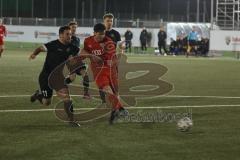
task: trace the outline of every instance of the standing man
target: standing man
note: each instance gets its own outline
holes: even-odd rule
[[[106,36],[107,36],[112,39],[112,40],[115,44],[117,46],[121,49],[122,49],[122,46],[120,33],[112,28],[113,26],[113,22],[114,18],[113,14],[109,13],[108,13],[104,15],[103,18],[104,24],[106,28],[106,32],[105,30]]]
[[[76,76],[76,74],[80,76],[82,76],[83,80],[84,91],[83,96],[84,99],[89,99],[91,98],[89,92],[89,78],[86,70],[86,66],[85,63],[82,62],[82,63],[78,69],[73,73],[68,76],[65,80],[65,83],[68,84],[69,84],[75,80]],[[78,26],[77,22],[73,21],[69,23],[69,26],[71,30],[72,35],[71,40],[72,45],[76,46],[76,47],[80,48],[80,40],[77,36],[76,34],[76,30]]]
[[[163,55],[162,54],[162,49],[163,49],[165,53],[164,52],[164,56],[166,56],[168,52],[167,53],[166,44],[167,35],[166,32],[164,30],[163,26],[161,26],[159,31],[158,34],[158,40],[159,54]]]
[[[51,103],[52,98],[53,94],[53,90],[49,85],[49,78],[51,74],[59,65],[63,63],[71,57],[77,55],[79,52],[79,48],[71,44],[71,30],[69,26],[64,26],[59,28],[59,39],[49,42],[35,49],[33,53],[30,55],[29,60],[34,60],[40,52],[47,52],[44,65],[42,70],[39,76],[39,80],[40,90],[38,90],[32,95],[30,100],[31,102],[35,102],[37,100],[42,104],[46,106],[50,105]],[[61,86],[60,88],[56,89],[56,93],[60,99],[64,102],[64,109],[67,114],[69,123],[72,126],[76,127],[81,126],[76,122],[74,121],[73,108],[73,106],[72,101],[70,97],[69,92],[67,85],[63,85],[63,87]]]
[[[146,29],[145,26],[141,32],[140,37],[141,47],[142,51],[147,51],[147,40],[148,34]]]
[[[187,38],[188,42],[188,49],[186,57],[188,57],[192,50],[193,52],[194,50],[195,55],[197,55],[197,46],[198,34],[196,30],[196,28],[197,27],[193,26],[192,31],[189,33]]]
[[[124,35],[125,39],[125,43],[126,49],[125,47],[125,52],[127,52],[128,48],[130,53],[131,53],[132,42],[131,42],[133,37],[133,33],[129,30],[131,29],[127,29],[127,30]]]
[[[85,39],[84,44],[84,48],[80,53],[80,60],[84,59],[85,58],[90,58],[91,64],[91,69],[93,73],[94,79],[99,89],[103,91],[106,95],[106,99],[109,101],[112,108],[111,116],[109,120],[110,124],[112,124],[116,118],[120,115],[126,115],[128,114],[127,110],[124,109],[119,99],[118,94],[116,89],[118,88],[118,77],[112,75],[117,75],[116,73],[118,72],[116,66],[118,62],[117,58],[116,51],[115,43],[107,36],[106,35],[105,31],[105,27],[103,24],[99,23],[94,26],[94,36],[91,36]]]
[[[4,48],[4,37],[6,37],[7,33],[6,28],[3,24],[3,20],[1,18],[0,21],[0,58],[1,58]]]

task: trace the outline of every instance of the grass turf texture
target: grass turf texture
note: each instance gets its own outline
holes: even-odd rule
[[[83,124],[81,128],[70,128],[64,123],[58,120],[51,111],[41,112],[0,112],[0,159],[6,159],[10,160],[21,159],[35,159],[39,160],[46,159],[52,160],[57,159],[71,160],[76,159],[136,159],[140,160],[151,159],[156,159],[173,160],[177,159],[192,160],[224,160],[229,159],[234,160],[239,158],[240,128],[239,124],[240,118],[240,108],[227,106],[230,105],[240,105],[240,99],[234,98],[194,97],[171,97],[171,95],[200,96],[213,96],[240,97],[240,77],[239,72],[240,62],[235,59],[231,59],[224,57],[215,58],[177,57],[156,57],[152,55],[129,55],[129,62],[144,62],[159,63],[166,66],[169,70],[162,78],[174,84],[174,91],[170,93],[170,97],[161,97],[150,99],[143,99],[138,101],[138,107],[157,106],[176,106],[217,105],[227,105],[223,107],[199,108],[192,108],[194,127],[189,133],[182,133],[177,131],[175,122],[153,123],[119,123],[112,126],[108,125],[107,121],[100,121]],[[44,52],[35,60],[29,63],[28,56],[36,45],[30,44],[23,44],[24,48],[19,48],[19,44],[8,43],[7,47],[0,62],[0,96],[5,95],[30,95],[38,86],[38,75],[42,67],[44,59]],[[0,97],[0,110],[25,109],[41,109],[51,108],[59,101],[55,97],[52,105],[48,107],[42,107],[37,103],[31,104],[28,97]],[[74,97],[75,101],[79,102],[76,107],[90,107],[99,102],[92,102],[84,101],[79,97]],[[183,108],[176,108],[174,109],[161,109],[162,112],[171,113],[182,113],[187,111]],[[141,110],[130,110],[130,112],[153,112],[157,109]]]

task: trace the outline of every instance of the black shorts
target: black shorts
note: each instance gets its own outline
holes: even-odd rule
[[[48,82],[48,78],[50,74],[46,73],[42,71],[39,76],[39,80],[40,90],[44,98],[48,99],[51,98],[53,94],[53,90],[49,87]]]
[[[196,46],[197,44],[198,43],[194,40],[189,40],[189,45],[192,47]]]

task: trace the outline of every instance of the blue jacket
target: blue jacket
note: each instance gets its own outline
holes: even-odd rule
[[[194,41],[198,40],[198,36],[197,32],[193,31],[191,31],[188,35],[188,40],[196,40]]]

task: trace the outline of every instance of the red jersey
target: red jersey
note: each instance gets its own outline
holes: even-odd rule
[[[0,25],[0,39],[3,39],[6,35],[6,27],[4,25]]]
[[[96,62],[91,59],[91,68],[93,72],[94,75],[96,76],[100,71],[107,72],[110,74],[112,68],[113,70],[116,65],[116,47],[114,43],[110,38],[106,36],[103,40],[102,42],[97,42],[94,38],[94,36],[89,36],[91,37],[86,38],[84,42],[84,50],[85,50],[91,54],[92,54],[102,59],[103,63],[103,64],[96,63]]]

